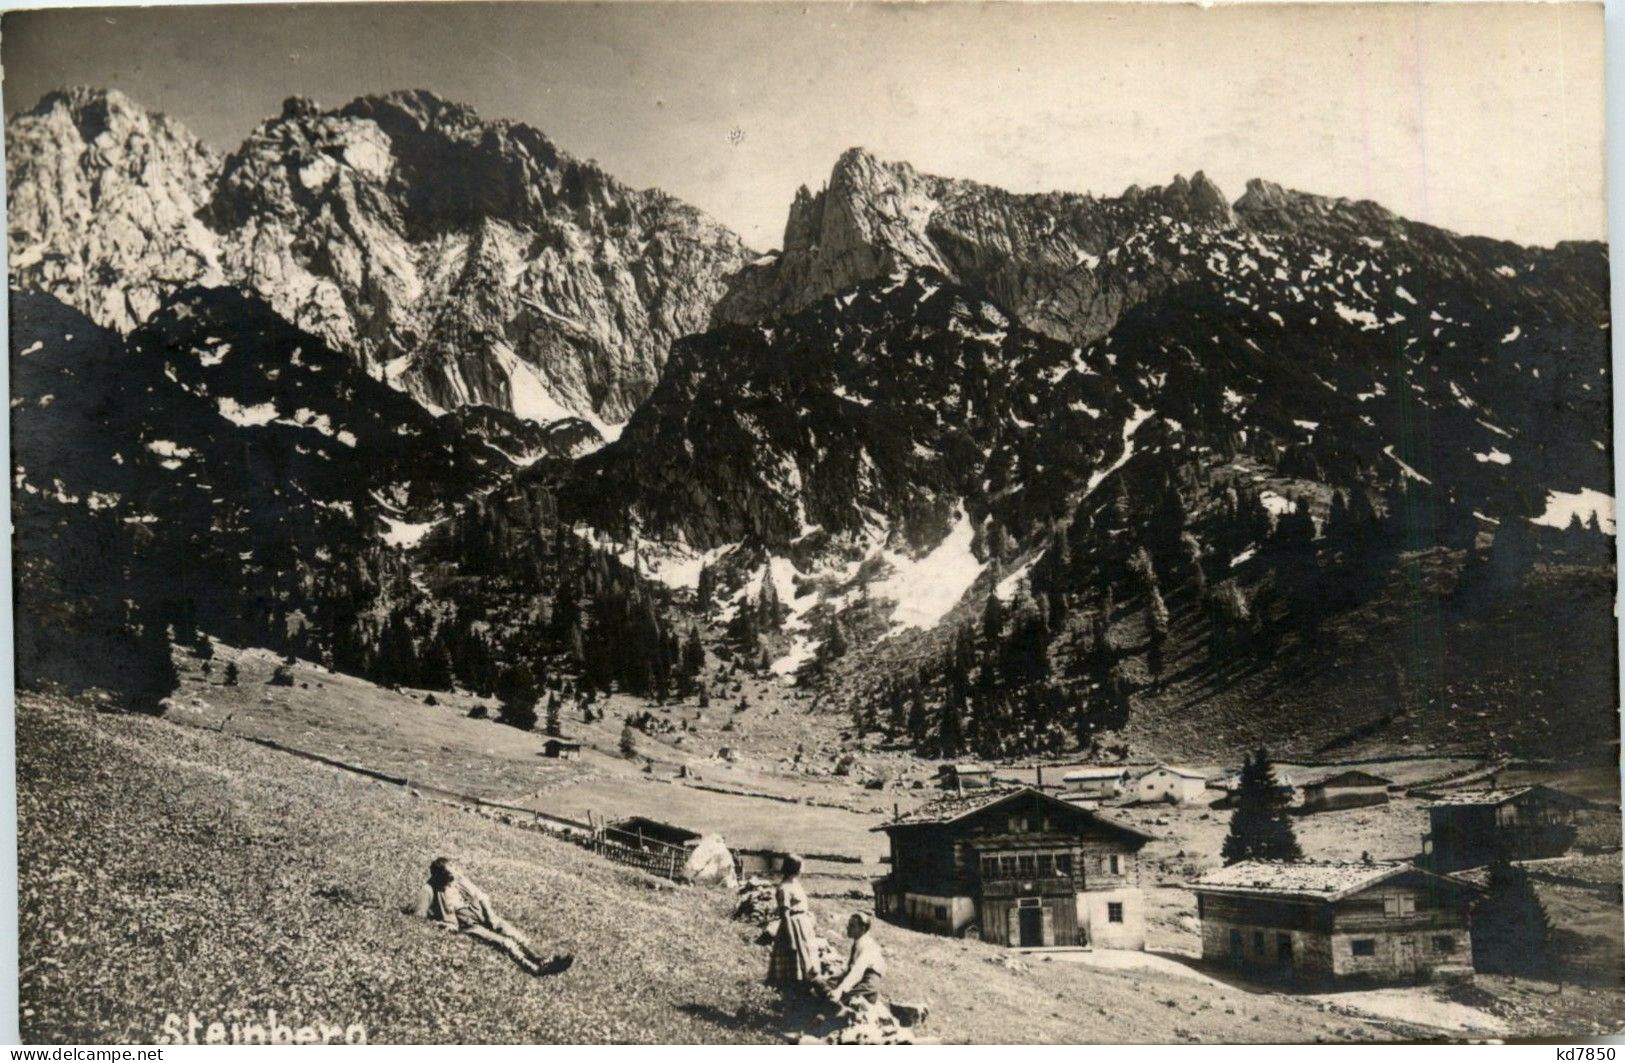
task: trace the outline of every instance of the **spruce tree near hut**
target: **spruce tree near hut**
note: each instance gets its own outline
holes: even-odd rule
[[[537,721],[536,704],[538,694],[535,679],[529,667],[521,662],[505,670],[499,683],[498,696],[500,703],[500,721],[522,730],[533,730]]]
[[[1489,973],[1535,975],[1547,970],[1549,958],[1550,926],[1546,912],[1527,872],[1520,866],[1501,860],[1491,865],[1486,894],[1473,911],[1473,956],[1475,970]]]
[[[1288,810],[1290,791],[1278,784],[1273,766],[1265,749],[1261,748],[1245,759],[1236,796],[1237,804],[1221,852],[1225,865],[1249,860],[1298,861],[1303,855],[1290,822]]]

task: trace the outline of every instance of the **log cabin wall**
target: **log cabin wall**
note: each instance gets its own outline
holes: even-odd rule
[[[957,891],[964,858],[946,826],[935,824],[923,824],[896,829],[891,832],[892,875],[898,891],[938,895],[952,895]]]
[[[1471,968],[1471,944],[1468,893],[1403,883],[1386,883],[1334,903],[1199,893],[1203,959],[1294,978],[1400,982],[1425,978],[1439,968]]]
[[[1426,978],[1435,968],[1472,966],[1469,895],[1463,891],[1438,890],[1415,884],[1387,883],[1336,903],[1332,908],[1334,929],[1330,942],[1334,975],[1378,981],[1399,981]]]

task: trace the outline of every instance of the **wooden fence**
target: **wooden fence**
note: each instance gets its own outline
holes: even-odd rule
[[[439,801],[482,814],[511,825],[543,831],[581,846],[612,861],[675,881],[682,880],[688,853],[684,848],[605,825],[596,815],[584,822],[532,809],[491,801],[354,764],[335,758],[289,746],[273,739],[241,734],[233,735],[267,748],[386,784],[402,787],[414,795]]]

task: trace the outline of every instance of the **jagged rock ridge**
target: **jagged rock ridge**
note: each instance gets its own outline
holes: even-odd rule
[[[929,266],[955,281],[984,290],[1033,329],[1057,339],[1082,343],[1105,334],[1123,309],[1185,277],[1175,264],[1153,253],[1163,238],[1233,228],[1235,219],[1221,192],[1201,173],[1149,190],[1132,188],[1116,199],[1069,193],[1022,195],[974,182],[923,175],[906,163],[885,162],[856,147],[839,158],[826,187],[815,194],[802,187],[791,208],[781,254],[744,268],[713,315],[717,322],[749,322],[792,310],[863,280],[886,275],[900,267]]]
[[[649,392],[672,340],[703,325],[728,276],[749,256],[739,238],[695,209],[658,191],[631,190],[590,162],[574,159],[529,125],[480,119],[472,110],[419,91],[366,97],[331,112],[296,97],[222,162],[174,121],[148,114],[117,92],[75,90],[49,97],[8,129],[13,275],[18,286],[48,290],[107,326],[126,332],[155,311],[165,294],[188,284],[232,284],[258,293],[289,320],[359,359],[369,372],[395,383],[431,407],[489,404],[540,422],[580,415],[607,433]]]

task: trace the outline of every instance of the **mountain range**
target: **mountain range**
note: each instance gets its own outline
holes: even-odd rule
[[[116,91],[75,89],[51,95],[8,123],[9,244],[13,279],[22,286],[51,292],[105,326],[125,333],[151,316],[170,292],[192,285],[230,285],[259,294],[279,313],[433,409],[487,404],[539,422],[575,415],[609,431],[648,393],[673,339],[703,326],[727,276],[751,257],[739,238],[697,210],[657,191],[634,191],[524,124],[482,121],[472,110],[418,91],[363,98],[334,111],[295,97],[224,159],[171,119],[147,112]]]
[[[1320,197],[1253,180],[1233,203],[1203,174],[1120,195],[1018,194],[847,151],[822,189],[795,194],[781,249],[760,256],[701,212],[657,191],[634,191],[520,123],[492,122],[422,91],[362,98],[332,112],[294,98],[226,158],[115,92],[67,90],[8,123],[16,477],[24,595],[71,601],[79,558],[140,531],[143,565],[97,569],[97,594],[174,600],[241,637],[318,647],[338,636],[314,618],[368,616],[421,650],[454,629],[453,673],[476,630],[499,662],[578,657],[596,592],[691,625],[722,655],[821,689],[858,720],[948,755],[1131,743],[1152,753],[1190,755],[1275,736],[1329,748],[1355,741],[1539,744],[1555,689],[1574,724],[1547,743],[1575,747],[1614,727],[1612,691],[1591,660],[1613,633],[1605,605],[1551,614],[1553,587],[1585,603],[1612,577],[1612,440],[1606,247],[1590,242],[1535,248],[1446,232],[1366,203]],[[183,591],[162,578],[189,551],[214,558]],[[360,569],[380,600],[334,607],[347,573]],[[507,591],[472,588],[473,542],[480,572],[525,571]],[[1493,640],[1519,637],[1555,650],[1493,660]],[[1454,734],[1470,697],[1496,722]],[[663,677],[669,631],[643,649]],[[261,601],[260,620],[236,617],[229,599]]]

